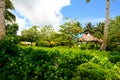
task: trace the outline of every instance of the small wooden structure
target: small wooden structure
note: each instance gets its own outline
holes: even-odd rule
[[[96,37],[87,32],[83,34],[83,36],[78,39],[78,42],[93,42],[97,43],[102,44],[103,40],[101,39],[99,39]]]

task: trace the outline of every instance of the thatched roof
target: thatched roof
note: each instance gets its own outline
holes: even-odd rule
[[[85,32],[87,33],[82,34],[84,35],[78,39],[78,42],[95,42],[102,43],[102,39],[99,39],[89,33]]]

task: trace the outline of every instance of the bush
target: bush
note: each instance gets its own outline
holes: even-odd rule
[[[36,46],[41,47],[54,47],[59,45],[60,44],[54,41],[37,41],[36,44]]]
[[[83,50],[67,48],[68,49],[62,48],[56,48],[58,47],[52,48],[47,48],[39,47],[41,48],[35,47],[29,47],[23,46],[25,47],[20,47],[16,46],[17,48],[15,53],[17,53],[17,55],[12,56],[8,55],[4,55],[4,57],[3,58],[0,58],[1,61],[5,62],[5,64],[1,66],[0,64],[0,79],[3,80],[43,80],[83,80],[119,80],[120,78],[120,76],[119,69],[120,71],[119,62],[115,63],[117,64],[113,64],[108,60],[110,59],[104,59],[107,57],[106,52],[95,51],[91,50]],[[5,52],[7,51],[3,50],[0,55],[1,55],[0,57],[2,57]],[[100,58],[96,58],[97,55]],[[108,67],[109,64],[112,67]]]
[[[7,65],[10,63],[9,60],[12,59],[12,58],[17,56],[20,52],[19,50],[21,49],[21,48],[17,46],[17,44],[19,41],[18,37],[14,35],[9,35],[5,36],[2,40],[1,42],[0,40],[0,72],[2,72],[0,75],[0,80],[6,80],[6,78],[5,78],[7,74],[8,74],[10,70],[6,68],[11,67]]]
[[[105,69],[98,65],[99,64],[89,63],[85,63],[77,67],[75,75],[73,76],[76,76],[71,79],[74,80],[119,80],[120,78],[120,76],[113,70],[109,69]]]
[[[79,48],[83,50],[88,49],[92,49],[99,50],[100,49],[100,45],[92,42],[87,42],[89,43],[81,43],[79,46],[81,47]]]
[[[1,53],[3,50],[6,54],[15,55],[16,51],[17,53],[16,49],[18,48],[17,45],[19,41],[18,37],[13,35],[9,35],[5,36],[5,38],[1,41],[0,42],[0,49]]]
[[[110,52],[109,56],[108,56],[110,61],[114,63],[120,62],[120,52],[118,51],[113,51],[111,52]]]

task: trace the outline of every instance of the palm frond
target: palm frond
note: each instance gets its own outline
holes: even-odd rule
[[[14,8],[14,6],[10,0],[5,0],[5,5],[6,9],[10,9],[13,10]]]
[[[89,3],[90,1],[91,0],[86,0],[86,3]]]
[[[9,10],[5,10],[5,19],[8,21],[12,22],[16,20],[16,18],[14,14],[12,14]]]

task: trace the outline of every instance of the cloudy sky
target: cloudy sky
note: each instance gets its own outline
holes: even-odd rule
[[[83,25],[87,23],[88,22],[92,22],[94,24],[98,22],[106,20],[105,19],[105,0],[99,0],[101,1],[95,0],[90,0],[92,1],[88,4],[86,4],[85,0],[12,0],[13,4],[14,4],[15,10],[12,12],[16,15],[17,21],[15,21],[19,24],[19,28],[18,35],[24,29],[28,28],[33,25],[37,25],[41,26],[46,25],[53,25],[56,30],[58,29],[60,24],[62,24],[65,18],[67,17],[71,19],[73,19],[75,18],[83,24]],[[116,16],[120,15],[120,0],[111,1],[111,2],[110,7],[111,5],[110,13],[110,17],[113,18]]]

